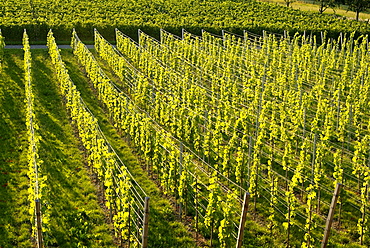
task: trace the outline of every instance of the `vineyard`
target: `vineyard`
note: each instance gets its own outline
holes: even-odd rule
[[[274,4],[253,0],[157,0],[133,0],[121,1],[107,0],[103,2],[95,0],[81,0],[55,1],[51,2],[46,0],[2,0],[0,7],[0,27],[7,39],[18,44],[22,37],[23,29],[27,29],[31,42],[45,42],[48,31],[51,28],[61,42],[69,40],[72,27],[76,29],[82,39],[89,41],[93,40],[93,28],[98,28],[105,38],[111,41],[115,40],[113,31],[116,27],[131,37],[137,37],[137,29],[141,29],[158,39],[159,28],[162,28],[179,35],[182,27],[200,36],[202,28],[215,33],[219,33],[224,29],[241,35],[244,29],[262,35],[263,30],[282,34],[285,30],[293,34],[297,32],[317,35],[321,32],[327,32],[329,37],[337,37],[341,32],[348,33],[356,32],[357,35],[370,33],[370,28],[367,22],[357,22],[353,20],[347,20],[344,16],[304,12]]]
[[[1,154],[0,195],[4,197],[0,205],[8,217],[0,219],[0,246],[79,247],[317,247],[357,247],[370,246],[369,227],[370,140],[368,106],[370,101],[369,46],[368,36],[341,35],[335,40],[323,33],[319,36],[308,35],[279,35],[263,32],[261,36],[245,31],[243,36],[224,31],[221,36],[204,31],[199,36],[183,29],[181,37],[161,29],[158,40],[138,29],[138,41],[115,29],[115,46],[94,28],[94,49],[88,49],[73,28],[71,49],[59,49],[51,29],[47,35],[47,49],[31,50],[26,29],[23,34],[23,52],[15,49],[4,49],[4,39],[0,32],[1,108]]]

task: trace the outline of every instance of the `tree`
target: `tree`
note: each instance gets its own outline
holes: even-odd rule
[[[284,0],[284,2],[285,2],[287,7],[290,7],[291,4],[297,0]]]
[[[359,18],[359,13],[365,11],[369,8],[370,8],[370,1],[368,0],[347,0],[347,4],[349,5],[349,9],[355,11],[356,13],[356,19],[358,22]]]
[[[327,8],[334,7],[337,5],[338,1],[334,0],[317,0],[315,1],[319,3],[319,11],[321,15]],[[363,0],[365,1],[367,0]]]

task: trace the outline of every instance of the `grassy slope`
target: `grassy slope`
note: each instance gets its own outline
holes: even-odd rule
[[[308,3],[304,1],[297,1],[293,3],[292,2],[291,7],[294,9],[302,10],[303,11],[318,12],[319,8],[320,7],[316,4]],[[328,8],[324,13],[331,14],[335,14],[355,19],[356,15],[356,13],[352,11],[349,11],[341,7],[342,8],[336,8],[333,10],[332,8]],[[286,6],[285,1],[283,0],[259,0],[264,2],[277,3]],[[370,14],[368,13],[360,13],[359,18],[363,20],[369,20],[370,18]]]
[[[58,95],[50,61],[45,50],[41,51],[32,50],[33,60],[33,89],[35,97],[35,111],[37,123],[40,127],[38,133],[42,138],[39,148],[40,159],[44,161],[41,166],[48,178],[47,183],[47,202],[43,202],[43,212],[48,205],[51,218],[48,234],[44,238],[47,246],[60,247],[75,247],[79,244],[89,247],[112,247],[113,243],[108,226],[105,224],[103,212],[98,204],[95,188],[91,182],[83,163],[83,157],[78,148],[78,143],[74,137],[72,128],[69,124],[66,112]],[[28,186],[26,149],[28,144],[26,134],[24,110],[23,54],[23,50],[6,50],[4,70],[0,77],[0,210],[0,247],[32,247],[30,217],[28,213],[27,192]]]
[[[40,127],[39,132],[42,138],[40,145],[40,158],[44,161],[42,165],[44,175],[46,174],[48,178],[47,182],[48,188],[47,196],[50,209],[51,218],[50,237],[48,239],[51,245],[57,244],[61,247],[75,247],[79,244],[85,245],[89,247],[109,247],[113,245],[112,240],[107,224],[105,224],[103,211],[99,206],[97,198],[97,192],[89,177],[83,162],[84,162],[83,154],[79,149],[79,144],[75,137],[66,112],[59,94],[56,78],[53,72],[53,66],[46,50],[32,50],[33,60],[33,69],[36,119],[37,119]]]
[[[130,171],[145,191],[150,197],[149,241],[150,247],[195,247],[194,241],[184,225],[177,220],[173,208],[168,200],[164,199],[162,194],[156,185],[149,179],[147,174],[141,167],[139,161],[125,141],[121,139],[117,132],[108,120],[103,110],[96,100],[93,92],[87,83],[87,79],[82,71],[82,69],[76,66],[78,64],[76,59],[70,50],[62,50],[62,57],[65,62],[73,81],[81,93],[81,95],[89,108],[98,120],[102,130],[124,163],[128,166]]]
[[[75,138],[64,107],[58,91],[51,63],[45,50],[32,50],[35,105],[35,111],[41,137],[39,152],[43,170],[47,177],[48,192],[46,194],[48,202],[42,206],[45,212],[46,206],[50,207],[50,218],[49,233],[45,238],[47,245],[55,247],[76,247],[79,243],[88,247],[112,247],[113,243],[107,226],[104,222],[104,215],[98,204],[95,187],[91,184],[84,163],[83,153],[78,149],[79,143]],[[22,50],[7,50],[6,59],[7,64],[0,80],[0,124],[0,149],[1,153],[0,168],[0,209],[0,247],[28,247],[32,245],[28,212],[27,195],[28,182],[25,149],[27,145],[24,111],[23,56]],[[184,226],[176,219],[173,208],[167,200],[163,199],[159,189],[148,178],[141,168],[137,159],[106,118],[102,110],[96,101],[86,83],[87,79],[76,66],[77,62],[70,51],[64,54],[73,79],[79,87],[88,105],[99,119],[102,129],[137,179],[142,184],[144,189],[151,197],[150,234],[148,242],[156,247],[194,247],[194,240]],[[85,220],[89,225],[84,225]]]
[[[28,215],[27,194],[28,185],[26,153],[27,145],[27,141],[24,109],[25,107],[23,100],[24,94],[22,50],[15,52],[5,51],[5,59],[3,71],[0,74],[0,247],[31,247],[30,230],[30,216]]]

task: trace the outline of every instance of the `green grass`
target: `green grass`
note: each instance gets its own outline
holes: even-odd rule
[[[41,136],[40,149],[40,159],[44,161],[41,167],[43,174],[47,176],[47,207],[50,207],[50,216],[51,222],[49,242],[50,245],[58,244],[61,247],[76,247],[80,244],[89,247],[108,247],[113,246],[112,238],[108,227],[105,222],[103,212],[99,205],[97,197],[97,191],[91,181],[87,170],[84,165],[84,159],[83,154],[79,149],[79,143],[76,139],[67,114],[58,91],[57,81],[53,70],[53,66],[46,50],[32,50],[33,60],[33,88],[35,96],[35,107],[36,119],[40,127],[39,132]]]
[[[79,149],[79,144],[74,135],[61,99],[58,93],[54,74],[46,50],[32,50],[33,64],[33,90],[35,98],[35,119],[40,128],[36,133],[42,137],[39,146],[40,159],[44,162],[39,164],[43,174],[47,176],[45,197],[46,201],[42,201],[42,210],[50,212],[50,223],[44,237],[46,247],[114,247],[113,240],[109,227],[105,222],[104,214],[98,203],[97,192],[89,177],[84,164],[84,158]],[[26,154],[28,143],[26,135],[24,93],[23,50],[5,50],[5,65],[0,78],[0,200],[0,247],[32,247],[34,243],[31,237],[31,229],[27,188],[29,184],[27,160]]]
[[[24,91],[22,63],[22,50],[17,51],[5,51],[3,71],[0,74],[0,247],[30,247],[32,243],[30,237],[30,216],[28,215],[27,194],[28,185],[26,153],[27,145],[27,141],[24,108]]]
[[[56,78],[46,49],[32,50],[33,64],[32,68],[35,119],[39,127],[37,134],[42,137],[39,145],[40,167],[43,174],[47,176],[45,195],[46,202],[42,202],[42,211],[50,213],[50,223],[44,237],[46,245],[50,247],[115,247],[109,226],[104,220],[108,218],[99,205],[96,188],[91,182],[88,169],[84,165],[84,153],[79,149],[80,143],[76,138],[58,90]],[[0,79],[0,111],[1,115],[0,124],[0,209],[0,247],[32,247],[30,217],[28,211],[27,192],[29,181],[27,174],[26,148],[28,144],[26,134],[25,118],[24,113],[23,50],[6,50],[4,70]],[[70,50],[62,52],[73,80],[80,90],[88,106],[98,119],[103,131],[126,165],[150,197],[150,227],[149,244],[153,247],[196,247],[195,242],[187,227],[179,221],[169,200],[164,197],[158,187],[150,180],[140,164],[132,149],[121,139],[114,128],[109,122],[87,83],[87,79],[78,66]]]

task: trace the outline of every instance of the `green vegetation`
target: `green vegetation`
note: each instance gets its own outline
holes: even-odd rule
[[[109,247],[113,246],[112,237],[108,226],[105,222],[104,214],[100,206],[96,188],[92,183],[84,163],[85,160],[82,151],[79,150],[79,143],[74,136],[74,132],[58,91],[56,79],[51,61],[48,57],[47,51],[43,50],[32,50],[33,58],[33,75],[36,106],[35,111],[39,126],[39,134],[41,135],[40,148],[40,159],[43,160],[43,172],[47,177],[46,188],[48,202],[43,202],[49,212],[50,223],[44,239],[47,246],[53,246],[55,243],[62,247],[77,247],[78,244],[82,246],[93,247]]]
[[[23,52],[19,50],[11,52],[7,50],[4,57],[3,68],[0,78],[0,162],[0,207],[1,211],[0,226],[0,247],[31,247],[31,238],[28,210],[27,193],[29,181],[27,175],[28,166],[26,152],[26,148],[28,144],[25,121],[24,93],[23,72]]]
[[[235,220],[226,214],[240,211],[227,206],[234,196],[238,196],[240,188],[248,189],[252,197],[254,214],[262,217],[271,229],[271,236],[286,237],[285,242],[293,246],[316,247],[320,244],[333,191],[333,185],[340,182],[345,184],[335,219],[338,228],[333,232],[331,243],[340,246],[358,240],[360,244],[368,244],[368,198],[367,189],[369,181],[367,162],[369,132],[367,128],[368,119],[366,110],[368,94],[367,53],[368,42],[366,38],[356,39],[344,37],[317,45],[314,37],[297,36],[279,40],[271,36],[251,41],[226,33],[221,38],[204,32],[201,39],[185,31],[183,40],[162,30],[160,43],[140,31],[139,45],[117,30],[117,47],[122,56],[96,33],[96,48],[122,81],[127,101],[125,105],[106,103],[108,109],[116,113],[124,113],[114,119],[124,135],[130,136],[140,150],[143,157],[158,176],[165,191],[187,206],[190,214],[198,216],[200,231],[212,240],[217,235],[220,246],[230,244],[227,237],[233,231],[229,224]],[[203,208],[191,204],[198,199],[182,189],[181,185],[195,185],[199,183],[207,186],[198,188],[196,195],[201,195]],[[175,166],[182,149],[184,160],[182,170]],[[185,178],[177,175],[186,172]],[[208,178],[202,177],[203,172]]]
[[[41,207],[43,240],[46,247],[96,247],[139,246],[144,232],[144,196],[150,196],[149,247],[236,247],[243,197],[251,194],[243,247],[319,247],[322,240],[334,186],[344,184],[334,216],[334,224],[329,244],[334,247],[370,247],[370,128],[370,93],[369,24],[323,13],[303,12],[282,6],[253,0],[229,0],[223,1],[181,0],[77,1],[57,2],[13,0],[1,2],[0,10],[0,215],[0,247],[33,247],[36,241],[35,199],[40,199]],[[51,27],[57,39],[67,43],[73,30],[71,49],[59,50],[51,31],[48,36],[48,49],[29,50],[28,38],[23,28],[28,28],[31,41],[44,43]],[[23,35],[24,51],[4,49],[4,35],[9,41],[18,42]],[[90,51],[76,34],[96,46]],[[295,0],[281,0],[286,4],[297,5]],[[285,34],[275,36],[268,32]]]
[[[0,30],[0,70],[1,72],[2,67],[4,52],[5,43],[4,41],[4,37],[2,36],[1,29]]]
[[[304,31],[317,34],[322,31],[327,31],[329,36],[336,37],[341,32],[362,34],[369,33],[370,27],[365,23],[348,20],[325,14],[303,12],[282,6],[253,0],[244,1],[240,0],[214,1],[188,0],[174,0],[164,1],[160,0],[116,1],[112,0],[102,1],[79,0],[63,1],[30,1],[26,0],[14,1],[2,1],[0,9],[0,27],[9,41],[20,41],[23,29],[27,28],[31,41],[45,41],[48,30],[52,28],[57,40],[68,41],[73,27],[77,29],[81,39],[93,41],[93,28],[98,28],[103,35],[109,40],[114,40],[114,27],[133,37],[137,37],[137,29],[141,29],[157,38],[159,29],[163,28],[176,34],[180,34],[182,27],[199,35],[202,29],[217,33],[223,29],[241,34],[243,30],[261,34],[263,30],[282,34],[285,29],[291,33]]]
[[[183,225],[177,221],[173,214],[173,210],[168,200],[162,199],[159,189],[148,178],[135,157],[133,156],[132,152],[121,138],[117,134],[117,132],[109,122],[104,110],[99,106],[94,97],[94,93],[89,87],[86,78],[76,65],[76,61],[70,52],[63,50],[63,57],[71,76],[72,81],[76,83],[77,89],[81,92],[81,96],[87,106],[94,114],[97,119],[103,132],[106,136],[108,140],[120,156],[124,164],[128,166],[135,179],[144,190],[150,197],[150,228],[149,243],[155,247],[173,247],[177,246],[186,247],[194,247],[193,240]],[[133,221],[132,225],[138,224]],[[132,199],[131,201],[137,201],[137,199]]]
[[[81,143],[74,137],[74,130],[70,124],[68,116],[59,93],[53,67],[46,49],[32,50],[32,58],[33,92],[35,99],[35,114],[39,128],[38,132],[41,137],[39,150],[40,160],[42,160],[43,172],[47,177],[46,184],[44,188],[46,200],[43,205],[43,211],[47,210],[49,215],[48,231],[44,231],[45,246],[74,247],[80,246],[91,247],[115,247],[110,229],[105,222],[109,219],[109,215],[103,213],[98,195],[98,188],[91,183],[90,173],[84,163],[84,154],[79,148]],[[1,132],[0,136],[1,140],[0,192],[1,196],[0,247],[31,247],[33,242],[31,238],[31,225],[27,199],[27,191],[29,183],[26,150],[28,143],[26,136],[24,95],[23,70],[23,50],[5,50],[4,68],[1,78]],[[142,169],[138,160],[124,141],[118,136],[117,132],[109,122],[103,110],[95,100],[86,78],[79,68],[71,51],[63,50],[63,57],[74,81],[81,90],[88,106],[96,115],[103,131],[124,162],[130,166],[130,170],[151,197],[150,229],[149,242],[157,247],[195,247],[194,241],[184,225],[179,222],[173,213],[173,208],[168,200],[162,198],[162,194],[154,183],[150,181]]]
[[[49,230],[44,238],[47,245],[57,245],[61,247],[75,247],[79,244],[91,247],[100,247],[99,243],[104,244],[108,247],[113,245],[111,236],[108,228],[104,221],[103,213],[98,204],[96,194],[96,190],[91,183],[83,163],[84,159],[78,148],[78,143],[74,137],[60,99],[55,90],[55,80],[51,71],[51,65],[46,52],[33,50],[32,54],[34,66],[33,73],[33,90],[35,98],[35,112],[41,138],[39,150],[40,159],[44,161],[43,166],[43,171],[47,176],[45,189],[47,202],[42,206],[50,212]],[[29,180],[27,175],[28,171],[27,151],[28,143],[26,136],[24,93],[23,69],[23,50],[5,50],[4,69],[1,78],[1,127],[1,169],[0,180],[1,203],[0,247],[32,247],[30,213],[29,212],[28,191]],[[84,227],[80,220],[88,220],[90,224]]]
[[[73,45],[75,55],[84,66],[91,80],[97,96],[101,101],[119,133],[135,147],[141,159],[145,161],[147,170],[156,178],[161,185],[164,193],[176,198],[176,203],[183,206],[182,215],[185,219],[192,220],[193,228],[204,233],[214,246],[228,246],[234,243],[235,229],[233,225],[238,223],[240,210],[234,193],[230,191],[227,195],[219,194],[221,190],[217,176],[212,176],[210,172],[206,173],[198,169],[193,175],[189,168],[195,165],[188,151],[183,153],[183,162],[181,162],[181,154],[176,146],[169,143],[171,138],[160,137],[166,135],[161,128],[153,128],[148,119],[127,95],[135,96],[135,100],[144,100],[137,103],[142,104],[147,96],[147,91],[137,91],[130,87],[130,83],[138,86],[145,83],[145,79],[138,75],[132,74],[127,71],[117,75],[121,80],[115,80],[114,84],[126,90],[118,93],[117,87],[113,87],[110,78],[116,78],[106,69],[101,72],[100,66],[91,56],[91,52],[87,50],[74,34]],[[272,245],[276,242],[266,237],[267,229],[259,227],[253,221],[248,221],[250,228],[246,237],[248,244],[256,247],[264,245]],[[129,69],[121,59],[117,54],[105,55],[101,57],[105,59],[109,58],[113,60],[107,60],[108,64],[115,65],[114,71],[120,68],[124,70]],[[99,54],[104,54],[104,47],[100,40],[96,40]],[[260,239],[255,239],[256,234],[265,237]],[[199,217],[194,219],[195,213],[199,213]],[[179,165],[183,168],[179,173]],[[196,198],[193,194],[199,194]],[[106,71],[110,76],[106,76]],[[208,169],[216,171],[210,167]],[[198,203],[201,207],[196,207]],[[153,135],[157,135],[155,139]]]
[[[330,14],[334,16],[343,17],[359,20],[360,17],[364,21],[370,21],[370,15],[368,11],[370,2],[366,0],[353,1],[351,0],[337,0],[331,7],[324,10],[325,13]],[[260,0],[258,1],[274,3],[285,5],[289,2],[289,7],[299,10],[314,12],[320,11],[321,7],[318,1],[310,0],[303,0],[299,1],[295,0]]]

